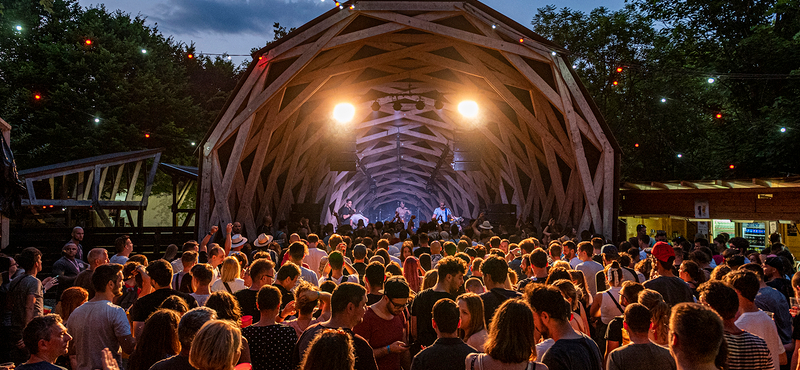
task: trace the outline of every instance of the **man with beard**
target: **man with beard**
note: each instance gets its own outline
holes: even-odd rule
[[[119,363],[120,359],[120,349],[126,353],[131,354],[135,347],[135,342],[124,309],[112,303],[115,297],[121,296],[123,280],[122,266],[118,264],[108,264],[97,267],[92,276],[92,283],[96,292],[94,298],[75,309],[67,321],[67,329],[75,337],[71,343],[69,353],[73,370],[89,370],[103,368],[102,357],[102,350],[107,347]]]
[[[432,328],[432,309],[436,302],[444,298],[455,300],[458,291],[464,281],[464,275],[466,271],[466,263],[461,259],[456,257],[448,256],[440,260],[437,264],[437,269],[438,279],[436,285],[432,288],[424,290],[417,295],[412,304],[411,313],[411,324],[410,331],[412,336],[416,338],[415,342],[412,346],[412,357],[423,348],[431,345],[436,341],[437,337],[436,331]]]
[[[20,370],[65,370],[64,367],[53,365],[58,357],[67,353],[68,344],[72,338],[62,323],[61,317],[55,314],[49,314],[34,318],[28,324],[24,330],[23,335],[25,346],[30,352],[30,357],[27,362],[17,367]]]

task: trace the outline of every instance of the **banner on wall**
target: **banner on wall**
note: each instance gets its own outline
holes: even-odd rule
[[[708,200],[695,200],[694,211],[695,209],[695,218],[703,219],[707,219],[710,218],[709,213],[709,204]]]

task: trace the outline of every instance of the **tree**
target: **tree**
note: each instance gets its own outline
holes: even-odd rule
[[[785,76],[798,72],[798,9],[798,0],[765,2],[749,8],[721,2],[638,0],[613,13],[600,7],[587,14],[565,8],[559,11],[552,6],[539,9],[533,21],[535,31],[562,44],[571,51],[574,65],[623,148],[622,179],[651,180],[775,176],[798,172],[790,153],[797,153],[797,107],[800,100],[797,80],[787,80]],[[708,77],[715,77],[715,83],[709,84]],[[777,74],[784,78],[772,80]]]
[[[144,24],[144,19],[119,12],[109,12],[103,6],[83,10],[75,0],[52,2],[51,12],[34,2],[22,0],[5,0],[0,37],[0,115],[15,128],[12,143],[20,168],[27,168],[109,153],[160,147],[165,148],[163,160],[188,165],[197,163],[192,142],[199,142],[224,102],[223,98],[235,85],[239,71],[225,60],[204,58],[188,61],[187,48]],[[12,20],[21,26],[19,32]]]

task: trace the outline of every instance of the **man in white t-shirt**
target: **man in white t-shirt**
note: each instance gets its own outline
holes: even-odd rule
[[[758,309],[754,302],[755,298],[758,293],[760,286],[759,278],[756,274],[746,270],[738,270],[727,274],[723,280],[732,285],[738,295],[740,316],[735,322],[736,326],[744,330],[760,337],[764,340],[769,348],[772,359],[776,370],[780,370],[780,364],[787,364],[787,356],[776,327],[775,323],[767,313]]]
[[[320,271],[319,270],[320,261],[323,257],[327,257],[327,252],[317,247],[321,245],[324,249],[324,245],[321,244],[317,235],[312,233],[307,236],[308,244],[308,254],[305,256],[304,261],[310,268],[314,272],[318,275]]]
[[[69,318],[66,325],[69,333],[74,337],[69,349],[70,359],[74,370],[82,370],[103,369],[102,350],[107,347],[114,356],[116,360],[120,361],[120,348],[123,352],[131,354],[135,347],[135,341],[132,335],[129,323],[124,309],[112,303],[115,297],[121,296],[123,281],[122,266],[118,264],[107,264],[96,268],[92,276],[92,283],[96,292],[94,298],[75,309]]]
[[[594,253],[594,249],[592,243],[588,241],[583,241],[578,244],[578,257],[583,261],[576,266],[576,269],[583,272],[586,282],[587,289],[589,290],[590,296],[594,296],[597,292],[597,289],[595,277],[598,272],[603,270],[603,266],[592,259]]]

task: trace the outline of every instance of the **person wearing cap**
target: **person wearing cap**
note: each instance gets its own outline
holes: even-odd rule
[[[234,231],[236,229],[233,225],[238,224],[238,230],[241,231],[241,225],[237,222],[235,223],[228,223],[226,226],[226,230],[224,246],[224,250],[226,251],[226,255],[231,255],[231,251],[240,251],[244,245],[247,241],[247,238],[243,237],[241,234]]]
[[[665,302],[672,306],[682,302],[694,302],[693,294],[690,287],[680,278],[675,276],[672,269],[675,257],[675,253],[672,247],[668,244],[664,242],[660,242],[653,245],[652,254],[656,259],[655,267],[659,277],[650,280],[644,283],[645,288],[655,290],[661,294]]]
[[[402,276],[393,276],[385,281],[381,300],[367,308],[362,321],[353,328],[353,332],[363,337],[371,345],[379,370],[398,370],[409,367],[407,361],[411,358],[405,354],[409,349],[405,330],[406,308],[409,302],[410,292],[409,285]]]
[[[785,295],[788,303],[793,296],[793,291],[790,281],[784,277],[785,258],[781,256],[772,256],[764,259],[763,267],[764,273],[764,277],[766,281],[766,285],[772,287]]]
[[[608,289],[607,281],[605,271],[614,261],[619,261],[619,256],[618,249],[612,244],[606,244],[601,249],[601,253],[604,269],[596,273],[595,277],[595,281],[598,291]],[[622,277],[622,281],[630,281],[639,282],[637,274],[632,270],[625,266],[621,266],[623,275]]]

